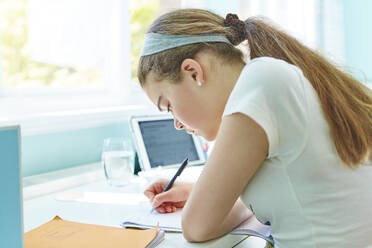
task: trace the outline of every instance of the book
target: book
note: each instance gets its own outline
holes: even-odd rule
[[[157,212],[145,214],[139,212],[139,215],[132,215],[126,218],[126,220],[122,223],[122,227],[126,228],[130,228],[147,229],[154,228],[159,222],[159,228],[164,231],[171,232],[177,232],[182,233],[181,220],[182,210],[178,210],[177,212],[171,213],[162,214]],[[242,223],[240,225],[230,232],[231,234],[250,235],[262,238],[274,245],[274,240],[270,233],[270,225],[265,225],[258,221],[254,215],[253,215]]]
[[[153,228],[146,230],[126,229],[122,228],[87,224],[63,220],[57,216],[50,221],[24,234],[25,248],[79,248],[83,247],[96,248],[108,247],[113,248],[131,247],[132,248],[152,248],[157,246],[164,238],[164,231],[159,229],[156,225]]]

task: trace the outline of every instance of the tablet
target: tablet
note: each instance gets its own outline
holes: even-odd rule
[[[184,130],[176,130],[174,126],[174,121],[172,117],[168,115],[162,115],[160,116],[132,116],[130,119],[130,125],[134,142],[136,146],[141,169],[144,171],[153,169],[154,168],[165,167],[167,168],[178,167],[187,156],[189,160],[189,165],[197,165],[204,164],[206,160],[199,137],[189,134]]]

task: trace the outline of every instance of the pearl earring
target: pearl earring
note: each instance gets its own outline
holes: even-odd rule
[[[202,84],[200,81],[197,81],[197,84],[199,87],[203,85]]]

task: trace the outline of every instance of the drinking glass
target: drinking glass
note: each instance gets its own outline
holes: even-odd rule
[[[109,184],[113,186],[124,186],[128,184],[133,176],[134,172],[134,151],[130,140],[123,138],[120,137],[116,138],[108,138],[104,140],[102,154],[102,162],[104,169],[105,176]]]

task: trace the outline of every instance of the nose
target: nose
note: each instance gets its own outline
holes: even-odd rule
[[[174,125],[177,130],[181,130],[184,129],[184,125],[179,121],[175,118],[174,121]]]

